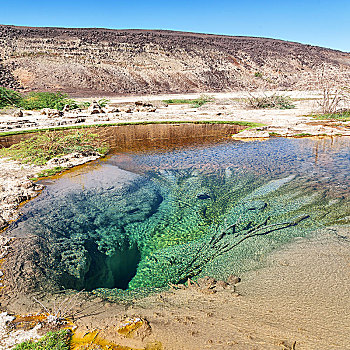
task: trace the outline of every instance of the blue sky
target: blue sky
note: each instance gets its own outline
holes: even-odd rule
[[[261,1],[255,0],[209,1],[205,0],[183,1],[150,1],[74,0],[0,0],[0,23],[31,26],[90,27],[164,29],[223,34],[269,37],[328,47],[350,52],[350,0],[313,0],[275,1],[269,0]]]

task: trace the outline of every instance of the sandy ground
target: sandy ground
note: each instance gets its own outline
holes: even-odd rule
[[[86,125],[133,122],[188,121],[244,121],[261,123],[267,126],[257,132],[253,131],[242,133],[239,137],[269,137],[269,133],[277,133],[284,136],[291,136],[302,133],[306,133],[314,135],[332,135],[337,134],[350,135],[350,128],[349,123],[342,123],[320,122],[310,117],[304,117],[317,111],[319,107],[317,101],[320,96],[317,92],[294,91],[292,92],[274,92],[293,97],[296,108],[285,110],[267,109],[259,110],[246,108],[239,99],[248,97],[247,93],[242,92],[230,93],[219,93],[210,95],[216,98],[214,102],[208,103],[198,108],[193,108],[189,105],[166,105],[161,101],[174,98],[181,99],[198,98],[200,94],[167,95],[118,97],[110,98],[109,106],[104,109],[104,113],[92,114],[86,111],[76,112],[66,112],[60,117],[49,117],[33,111],[25,111],[23,117],[18,118],[6,113],[0,116],[0,132],[78,125]],[[152,107],[136,106],[137,101],[152,105]]]
[[[350,323],[350,287],[348,282],[350,277],[350,230],[346,228],[339,229],[333,228],[317,233],[314,238],[296,240],[268,257],[266,267],[243,275],[241,282],[233,287],[217,289],[216,293],[209,293],[194,286],[178,290],[172,290],[124,305],[113,304],[82,295],[75,305],[77,335],[85,336],[98,329],[98,337],[114,344],[129,346],[135,349],[152,349],[151,344],[162,344],[161,349],[178,350],[228,349],[245,350],[283,350],[291,349],[302,350],[343,350],[350,349],[349,339]],[[40,306],[21,297],[21,299],[3,301],[9,310],[40,311]],[[119,331],[127,322],[135,323],[135,320],[142,320],[143,324],[137,331],[122,335]],[[52,306],[53,298],[49,301],[42,297],[44,305]],[[99,349],[96,344],[88,349]]]
[[[143,341],[160,341],[166,349],[190,349],[194,350],[211,349],[284,349],[311,350],[350,349],[349,339],[350,323],[350,287],[348,282],[350,277],[350,229],[343,229],[339,231],[330,229],[312,239],[297,241],[269,257],[267,267],[242,276],[242,282],[236,286],[239,296],[231,289],[222,290],[214,294],[204,294],[192,288],[167,293],[145,299],[128,308],[124,313],[128,316],[139,316],[148,320],[153,332]],[[95,318],[86,318],[83,323],[93,328],[96,321],[101,325],[105,322],[108,329],[104,333],[113,340],[110,325],[117,324],[111,315],[113,308]]]

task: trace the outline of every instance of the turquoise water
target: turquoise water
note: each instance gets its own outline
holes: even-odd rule
[[[43,278],[58,288],[86,289],[112,298],[167,287],[168,283],[182,283],[188,279],[206,275],[224,279],[231,274],[240,274],[263,265],[266,257],[273,250],[297,238],[315,234],[318,228],[348,225],[350,220],[349,190],[350,186],[350,140],[346,138],[321,139],[292,139],[277,138],[262,142],[243,142],[227,140],[202,144],[179,146],[158,151],[153,149],[116,152],[108,158],[67,174],[50,182],[42,194],[24,207],[21,219],[10,228],[10,234],[18,236],[33,234],[43,237],[50,251],[48,271],[43,272]]]

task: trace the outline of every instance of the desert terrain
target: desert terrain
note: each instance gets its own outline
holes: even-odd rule
[[[41,130],[57,130],[69,127],[100,129],[128,124],[185,123],[224,123],[237,125],[237,133],[231,136],[240,142],[262,141],[275,137],[307,137],[331,140],[336,137],[350,137],[350,120],[316,119],[313,115],[321,113],[320,102],[324,98],[319,79],[321,70],[326,67],[328,76],[335,84],[350,80],[350,54],[334,50],[278,40],[246,37],[234,37],[165,31],[47,28],[20,27],[0,25],[0,85],[23,93],[41,91],[68,93],[79,102],[90,102],[89,108],[69,110],[20,110],[16,107],[0,110],[0,147],[6,147]],[[16,259],[16,254],[32,254],[30,263],[47,251],[30,252],[27,248],[37,243],[36,238],[14,239],[7,234],[6,228],[19,218],[21,206],[40,194],[44,186],[33,180],[39,173],[60,166],[65,169],[82,169],[93,165],[103,156],[95,152],[81,154],[76,153],[54,159],[43,165],[24,164],[6,157],[0,159],[0,349],[8,349],[23,340],[38,338],[51,328],[46,314],[62,303],[72,303],[66,307],[76,316],[65,325],[74,332],[72,349],[174,350],[233,349],[310,350],[349,349],[349,299],[350,255],[348,226],[321,229],[309,240],[297,239],[264,259],[264,267],[226,281],[209,278],[169,286],[168,290],[129,302],[114,303],[88,292],[47,293],[42,290],[34,294],[40,302],[33,302],[33,295],[14,287],[20,265],[26,275],[38,268]],[[252,109],[247,102],[252,96],[286,96],[295,107],[288,109]],[[208,98],[207,102],[195,108],[187,103],[167,103],[167,101],[201,99],[204,95]],[[96,101],[102,98],[109,100],[103,108]],[[345,99],[338,108],[347,107]]]

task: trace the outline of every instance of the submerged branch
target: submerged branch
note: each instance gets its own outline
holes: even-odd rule
[[[216,258],[228,252],[246,240],[246,239],[261,235],[265,235],[275,231],[281,230],[290,227],[295,226],[302,221],[308,218],[310,215],[304,215],[288,222],[278,223],[267,225],[268,217],[264,219],[261,223],[254,225],[254,227],[237,232],[235,232],[236,224],[231,225],[225,229],[217,232],[212,235],[209,240],[200,245],[194,256],[186,262],[186,261],[177,262],[179,267],[178,275],[173,283],[180,283],[199,274],[206,265],[208,263],[212,261]],[[248,226],[253,223],[251,221]]]

